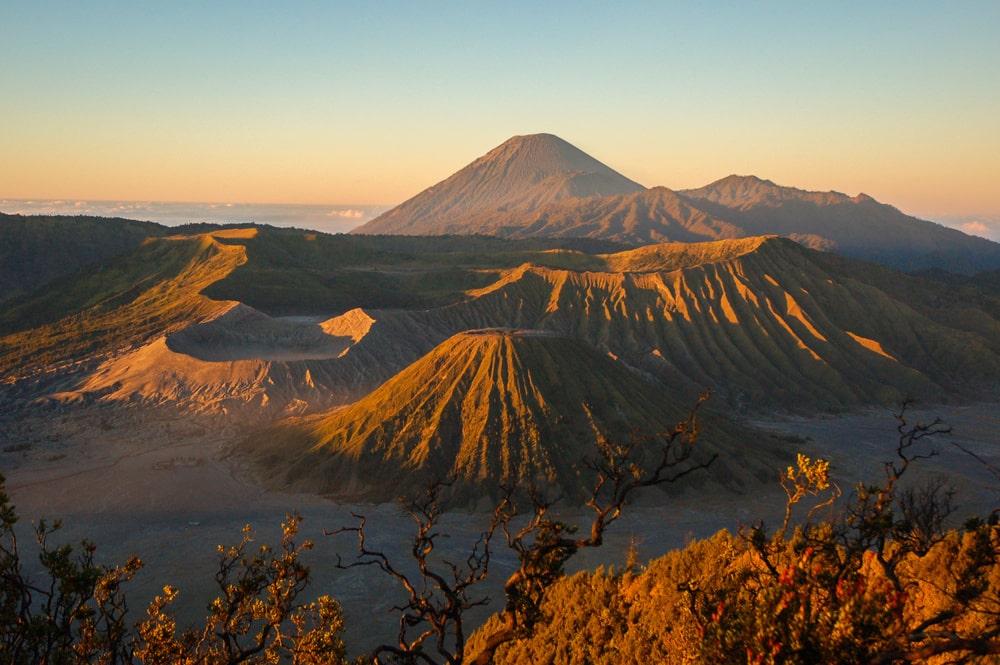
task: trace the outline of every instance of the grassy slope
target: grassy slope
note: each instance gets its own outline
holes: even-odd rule
[[[439,340],[464,329],[500,325],[551,329],[612,351],[666,379],[692,386],[723,386],[731,403],[784,405],[803,401],[831,409],[873,401],[893,401],[904,395],[929,395],[938,388],[963,390],[963,382],[995,380],[1000,362],[1000,300],[987,292],[905,276],[874,265],[805,250],[787,240],[757,238],[694,244],[668,244],[609,254],[579,251],[555,241],[513,241],[482,237],[333,236],[296,230],[259,227],[255,235],[214,231],[213,252],[237,252],[242,258],[224,270],[181,278],[181,272],[199,264],[183,251],[168,251],[188,241],[155,241],[127,256],[87,269],[31,297],[11,300],[0,314],[0,367],[5,373],[17,367],[67,361],[116,344],[142,339],[196,309],[192,295],[244,302],[267,313],[332,315],[354,308],[411,310]],[[176,281],[169,292],[184,295],[176,304],[139,298],[158,283]]]
[[[147,238],[167,235],[168,229],[158,224],[113,218],[50,216],[25,216],[0,213],[0,301],[27,294],[86,265],[99,262],[135,249]]]
[[[14,375],[22,370],[80,360],[92,354],[106,352],[141,342],[212,311],[219,305],[200,295],[201,291],[230,272],[246,259],[243,247],[222,245],[208,236],[150,240],[124,257],[86,268],[71,276],[58,281],[37,297],[11,302],[0,319],[0,373]]]
[[[577,251],[551,249],[582,244],[604,250],[612,245],[551,241],[510,242],[492,238],[437,238],[433,239],[329,235],[298,230],[255,227],[257,233],[243,234],[212,225],[180,227],[185,234],[143,243],[132,235],[149,231],[160,233],[165,227],[140,222],[29,217],[32,242],[25,245],[11,229],[26,227],[23,218],[3,228],[0,240],[27,264],[38,263],[42,247],[57,259],[68,245],[81,242],[80,257],[93,258],[84,236],[96,243],[107,241],[107,254],[120,251],[107,235],[120,235],[122,247],[136,245],[133,249],[82,267],[70,260],[64,261],[63,276],[34,292],[7,299],[0,313],[0,373],[13,377],[23,370],[68,362],[140,341],[206,311],[208,299],[242,301],[270,314],[321,314],[327,316],[355,308],[423,308],[465,300],[466,290],[492,284],[502,269],[539,257],[549,257],[553,263],[574,264],[593,260]]]
[[[595,248],[604,251],[615,246],[607,243],[544,241],[507,241],[494,238],[474,237],[404,238],[389,236],[330,235],[300,231],[262,228],[255,239],[233,241],[246,245],[248,257],[246,264],[207,290],[205,295],[222,300],[239,300],[271,315],[332,315],[357,307],[376,309],[393,308],[429,308],[462,301],[467,290],[486,286],[497,278],[500,270],[511,268],[526,262],[569,266],[600,265],[601,261],[569,247]]]

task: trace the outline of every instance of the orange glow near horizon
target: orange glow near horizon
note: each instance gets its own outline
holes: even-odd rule
[[[274,204],[395,205],[440,181],[485,152],[482,140],[475,147],[452,146],[448,153],[425,146],[412,146],[414,153],[391,156],[385,151],[372,155],[358,154],[324,164],[320,155],[306,155],[301,159],[265,155],[233,161],[177,152],[164,158],[143,157],[140,150],[130,155],[96,155],[84,160],[67,153],[56,163],[28,150],[19,153],[25,157],[0,165],[0,198],[21,199],[153,201],[168,202],[228,202]],[[702,153],[682,156],[672,150],[668,159],[649,154],[626,154],[611,143],[605,149],[588,140],[591,155],[644,185],[683,189],[699,187],[731,174],[754,175],[786,186],[815,191],[837,190],[850,195],[864,193],[916,216],[1000,215],[995,176],[986,157],[947,180],[942,173],[942,160],[917,161],[917,155],[896,155],[897,159],[881,158],[859,163],[844,159],[842,163],[783,163],[776,155],[762,156],[755,165],[752,156],[736,154],[729,165],[725,156]]]
[[[701,186],[731,174],[753,175],[799,189],[864,193],[914,215],[1000,215],[1000,122],[998,3],[866,7],[863,21],[838,6],[787,4],[717,8],[653,3],[619,3],[586,8],[498,6],[482,12],[432,11],[412,3],[382,5],[332,3],[274,11],[222,2],[182,8],[164,4],[151,22],[148,8],[124,5],[112,10],[19,2],[6,9],[0,29],[0,59],[15,66],[0,68],[0,155],[0,197],[85,200],[224,201],[251,203],[395,205],[433,185],[515,134],[552,132],[638,183],[680,189]],[[483,44],[504,46],[504,58]]]

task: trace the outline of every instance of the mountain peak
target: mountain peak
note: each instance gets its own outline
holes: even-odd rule
[[[592,455],[601,434],[626,438],[636,429],[651,434],[670,430],[685,415],[671,405],[676,400],[665,388],[584,343],[549,331],[496,328],[464,332],[451,337],[357,403],[317,419],[291,423],[265,435],[252,437],[246,444],[273,486],[305,488],[325,493],[344,492],[374,500],[392,500],[401,493],[419,490],[435,478],[452,477],[454,490],[476,496],[507,482],[525,482],[553,488],[571,498],[580,495],[579,463]]]
[[[554,134],[515,135],[456,173],[357,229],[357,233],[431,235],[445,233],[471,215],[514,208],[529,213],[539,205],[568,198],[582,198],[630,193],[643,190],[643,186],[629,179]]]
[[[761,178],[755,175],[745,175],[731,174],[723,178],[712,184],[718,185],[727,184],[725,185],[756,187],[763,186],[778,187],[773,181]]]
[[[754,176],[730,175],[698,189],[686,190],[679,192],[690,199],[704,201],[739,210],[745,210],[760,206],[769,207],[778,206],[791,201],[806,202],[816,205],[825,205],[858,202],[846,195],[835,191],[819,192],[778,185],[771,181]]]
[[[686,190],[681,193],[693,198],[708,200],[725,205],[729,205],[749,201],[758,201],[763,198],[776,196],[783,188],[773,182],[753,175],[738,175],[732,174],[700,188],[691,190]]]
[[[513,163],[517,168],[534,171],[533,178],[537,182],[549,176],[561,173],[611,171],[608,167],[556,135],[545,133],[521,135],[512,137],[477,160],[472,164],[494,161]],[[515,173],[507,176],[521,175]]]

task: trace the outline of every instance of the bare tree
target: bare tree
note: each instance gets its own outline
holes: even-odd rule
[[[626,441],[600,440],[596,457],[583,463],[593,474],[593,481],[585,502],[593,517],[581,536],[577,527],[550,516],[554,502],[532,486],[525,488],[527,509],[523,511],[517,498],[519,487],[506,485],[487,525],[464,562],[457,563],[441,558],[432,558],[436,541],[445,535],[437,529],[441,512],[441,492],[448,483],[437,483],[418,501],[410,502],[407,509],[418,525],[410,555],[416,565],[416,572],[404,572],[383,552],[369,548],[364,534],[366,518],[356,514],[359,524],[327,533],[356,533],[359,544],[357,558],[350,563],[338,562],[338,567],[374,566],[400,583],[408,593],[407,601],[395,608],[402,613],[397,644],[378,646],[371,655],[377,664],[387,657],[400,663],[433,665],[438,663],[486,665],[501,645],[531,633],[540,616],[539,606],[546,591],[563,572],[565,563],[581,549],[602,546],[605,534],[640,489],[673,483],[714,463],[715,454],[700,462],[691,459],[699,432],[697,414],[708,393],[701,397],[686,419],[669,432],[648,436],[635,433]],[[473,588],[487,577],[494,539],[502,532],[505,545],[516,555],[517,567],[504,584],[506,600],[499,627],[486,637],[477,653],[466,654],[464,615],[470,609],[487,603],[487,597],[472,595]],[[425,647],[432,640],[433,653]]]
[[[359,525],[323,532],[329,535],[354,532],[359,540],[356,560],[346,563],[338,556],[337,568],[346,569],[362,566],[373,566],[400,583],[409,595],[404,603],[392,609],[401,612],[397,643],[378,646],[372,653],[373,662],[379,663],[387,656],[406,663],[438,663],[437,657],[452,665],[461,663],[466,637],[464,620],[466,611],[489,602],[486,596],[472,594],[473,588],[487,577],[489,569],[492,541],[497,530],[506,518],[510,498],[507,494],[494,510],[490,523],[472,546],[467,557],[460,563],[435,555],[437,541],[448,536],[438,529],[441,512],[441,492],[449,486],[450,482],[438,482],[431,485],[422,496],[406,502],[407,510],[416,522],[417,532],[413,539],[410,555],[417,568],[417,574],[404,572],[395,566],[384,552],[370,548],[365,535],[366,517],[354,513]],[[434,656],[424,649],[429,640],[433,645]]]
[[[896,413],[898,435],[893,459],[883,464],[884,481],[858,485],[850,499],[828,517],[814,522],[814,509],[792,534],[788,532],[791,505],[808,495],[820,496],[816,506],[830,506],[840,492],[828,479],[828,464],[799,456],[798,468],[789,467],[781,480],[789,500],[783,525],[770,537],[761,522],[744,539],[753,558],[738,566],[713,589],[699,589],[695,581],[684,586],[701,636],[702,657],[710,661],[762,658],[769,662],[824,662],[867,663],[916,662],[947,653],[951,662],[964,663],[977,656],[1000,653],[1000,584],[996,578],[1000,552],[1000,535],[995,512],[988,521],[969,520],[964,533],[944,530],[945,520],[953,513],[952,492],[939,482],[907,487],[901,483],[916,462],[936,457],[938,451],[921,445],[952,430],[938,418],[927,424],[910,424],[907,419],[908,402]],[[922,599],[910,604],[911,593]]]

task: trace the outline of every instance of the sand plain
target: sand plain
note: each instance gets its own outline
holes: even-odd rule
[[[370,568],[336,569],[338,554],[350,561],[357,543],[349,535],[327,536],[322,531],[355,524],[352,512],[367,515],[371,542],[388,552],[405,552],[412,533],[412,520],[396,505],[337,504],[317,496],[263,491],[230,448],[246,431],[234,418],[185,415],[172,408],[125,408],[99,403],[38,410],[3,424],[0,469],[6,477],[6,489],[22,518],[19,531],[23,543],[30,540],[29,521],[62,518],[59,542],[94,541],[101,563],[118,563],[135,553],[146,565],[130,585],[128,595],[134,618],[141,619],[144,607],[168,582],[182,591],[174,608],[181,623],[197,623],[213,594],[217,545],[237,543],[244,525],[250,525],[260,543],[277,544],[281,520],[292,510],[304,516],[301,535],[316,543],[308,558],[314,572],[310,594],[332,593],[345,606],[348,645],[354,654],[396,636],[398,618],[391,608],[404,598],[401,588]],[[636,542],[641,561],[654,558],[690,539],[764,518],[773,521],[781,514],[783,496],[777,482],[750,494],[685,494],[667,499],[649,496],[612,527],[603,549],[584,553],[573,562],[572,570],[622,564],[630,544]],[[952,434],[932,441],[941,454],[918,467],[923,476],[945,475],[958,489],[956,520],[1000,506],[1000,480],[990,469],[1000,468],[1000,404],[979,404],[910,410],[910,422],[927,422],[939,415],[953,426]],[[873,409],[846,415],[758,419],[753,424],[779,433],[787,441],[789,464],[798,452],[830,458],[833,472],[847,492],[859,479],[878,480],[882,463],[892,457],[896,423],[889,409]],[[453,535],[443,545],[444,553],[461,559],[487,521],[482,515],[456,511],[446,515],[444,527]],[[474,620],[500,608],[502,581],[514,563],[508,552],[498,551],[491,580],[482,590],[494,600]],[[568,508],[563,513],[566,520],[581,523],[587,516]]]

